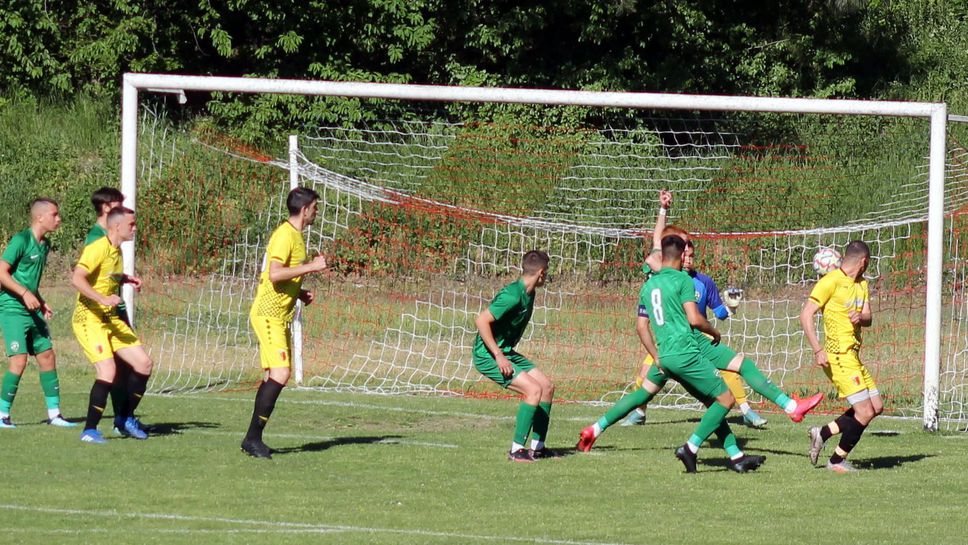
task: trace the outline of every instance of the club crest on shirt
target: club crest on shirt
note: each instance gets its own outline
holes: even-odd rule
[[[11,351],[15,351],[19,350],[20,346],[18,341],[12,341],[9,346]]]
[[[287,350],[283,349],[279,351],[279,353],[280,359],[283,361],[287,361],[288,358],[287,354]]]

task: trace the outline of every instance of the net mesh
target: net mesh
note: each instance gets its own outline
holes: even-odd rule
[[[630,128],[475,120],[457,123],[412,121],[382,122],[352,127],[323,127],[300,137],[294,164],[250,149],[212,131],[176,131],[148,116],[142,124],[140,183],[146,187],[145,208],[178,183],[225,190],[211,221],[226,226],[209,255],[192,255],[209,266],[142,297],[142,323],[158,366],[151,387],[157,391],[227,388],[257,380],[259,355],[247,318],[269,233],[283,220],[290,166],[297,169],[300,182],[321,194],[319,218],[305,233],[311,251],[326,254],[335,272],[306,279],[318,301],[302,310],[305,387],[383,393],[431,393],[447,395],[505,395],[474,370],[470,354],[476,333],[474,319],[502,286],[516,278],[523,253],[536,248],[550,252],[552,281],[537,293],[534,317],[518,348],[555,380],[559,399],[609,403],[628,390],[644,354],[634,330],[644,242],[654,221],[658,189],[671,189],[676,196],[669,220],[694,234],[697,266],[721,286],[743,287],[746,296],[737,315],[716,324],[728,345],[750,356],[773,381],[791,393],[827,392],[826,411],[842,410],[803,337],[797,316],[817,276],[811,265],[816,250],[861,238],[870,245],[873,326],[866,331],[862,357],[885,397],[888,414],[919,417],[922,408],[927,197],[927,125],[924,121],[745,115],[729,119],[653,117]],[[941,410],[946,425],[963,428],[966,362],[964,232],[968,195],[968,155],[953,129],[948,149]],[[652,402],[661,406],[694,406],[694,401],[675,386]],[[154,239],[146,243],[145,256],[176,252],[183,241]]]

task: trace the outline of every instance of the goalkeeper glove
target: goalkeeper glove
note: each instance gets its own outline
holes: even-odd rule
[[[743,290],[740,288],[732,287],[728,287],[721,292],[721,298],[732,315],[735,312],[743,298]]]

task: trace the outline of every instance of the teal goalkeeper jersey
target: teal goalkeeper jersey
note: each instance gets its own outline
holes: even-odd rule
[[[503,353],[508,353],[513,350],[523,335],[533,312],[534,300],[534,294],[528,294],[523,281],[520,279],[504,287],[496,296],[488,308],[496,320],[492,324],[492,332],[495,340]],[[475,338],[474,351],[485,357],[489,352],[479,334]]]
[[[11,277],[26,288],[36,296],[39,292],[39,286],[50,249],[50,245],[46,238],[39,241],[35,239],[32,230],[28,228],[14,235],[0,257],[4,261],[10,265]],[[26,309],[19,294],[12,294],[4,288],[0,293],[0,311],[26,313]]]
[[[652,276],[640,289],[639,314],[648,316],[656,337],[660,357],[694,353],[698,353],[698,346],[692,327],[689,323],[683,307],[684,302],[695,302],[695,288],[693,280],[687,273],[671,268],[664,268]]]

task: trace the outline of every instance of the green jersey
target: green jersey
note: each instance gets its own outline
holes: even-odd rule
[[[659,272],[654,274],[640,289],[639,315],[649,317],[655,334],[660,358],[675,355],[698,353],[699,349],[692,326],[688,322],[683,306],[684,302],[695,302],[695,287],[692,279],[687,273],[671,268],[664,268]]]
[[[14,235],[0,258],[9,264],[12,278],[36,295],[39,293],[39,286],[51,245],[46,238],[39,241],[35,239],[32,230],[28,228]],[[27,312],[19,294],[13,294],[5,288],[0,291],[0,311]]]
[[[493,335],[498,345],[505,354],[511,352],[523,335],[533,312],[534,300],[534,294],[528,294],[523,280],[519,279],[503,288],[495,297],[488,308],[495,319],[491,326]],[[474,351],[483,355],[490,353],[478,333],[474,346]]]
[[[84,242],[84,246],[88,245],[107,235],[107,231],[102,227],[99,224],[95,223],[89,231],[86,236]]]

